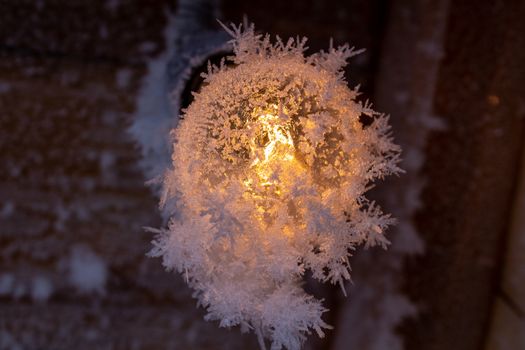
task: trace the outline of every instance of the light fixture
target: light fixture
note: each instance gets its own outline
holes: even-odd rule
[[[346,45],[304,57],[306,39],[271,42],[269,36],[256,34],[253,25],[244,30],[232,25],[227,31],[232,37],[233,55],[217,67],[210,64],[203,85],[173,132],[173,167],[165,173],[162,205],[170,202],[173,209],[168,227],[159,231],[151,256],[161,256],[166,267],[180,272],[195,291],[195,296],[208,312],[206,319],[220,321],[221,326],[240,326],[243,331],[254,330],[263,349],[265,337],[271,340],[272,349],[298,349],[311,329],[323,337],[323,328],[330,328],[321,318],[324,309],[321,302],[303,291],[300,280],[308,269],[316,279],[342,285],[350,278],[348,257],[359,244],[386,246],[385,228],[394,221],[363,196],[375,179],[401,171],[397,166],[400,150],[389,135],[388,117],[373,111],[369,104],[356,102],[358,91],[347,88],[342,71],[348,58],[358,53]],[[359,118],[365,115],[371,118],[369,125],[363,125]]]

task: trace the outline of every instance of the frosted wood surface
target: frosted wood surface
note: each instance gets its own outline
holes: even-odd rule
[[[518,184],[512,212],[512,220],[504,251],[502,279],[497,300],[494,306],[490,327],[490,331],[486,350],[525,349],[525,253],[525,204],[525,153],[522,153],[521,172],[518,179]]]
[[[137,165],[140,153],[126,131],[148,60],[164,48],[163,32],[168,7],[161,3],[135,2],[112,6],[110,2],[45,2],[40,9],[37,2],[20,2],[0,3],[0,201],[0,348],[49,349],[216,349],[255,349],[255,338],[242,336],[238,329],[228,331],[203,320],[204,311],[197,308],[186,285],[178,275],[164,271],[159,260],[145,257],[153,237],[142,228],[161,225],[156,200],[144,185],[145,179]],[[81,265],[76,279],[72,270],[73,262],[79,254],[89,262]],[[78,281],[91,280],[91,286]]]
[[[408,349],[480,349],[487,340],[492,307],[498,289],[503,243],[507,234],[522,146],[525,110],[522,90],[525,73],[522,63],[525,59],[523,33],[525,29],[522,18],[525,11],[523,1],[503,1],[477,3],[474,10],[470,1],[455,1],[450,4],[445,37],[443,57],[440,65],[433,106],[435,113],[445,121],[447,130],[431,134],[427,147],[427,156],[423,170],[428,183],[423,193],[423,207],[417,218],[418,228],[422,233],[427,249],[425,255],[410,261],[405,271],[407,292],[420,305],[421,317],[406,323],[403,329]]]

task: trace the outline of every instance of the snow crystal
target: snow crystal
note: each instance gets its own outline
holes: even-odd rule
[[[51,295],[53,291],[53,287],[50,281],[45,277],[41,276],[37,276],[32,280],[31,296],[34,301],[40,302],[47,301]]]
[[[107,277],[107,267],[103,260],[87,246],[83,245],[77,245],[71,249],[69,264],[69,281],[74,286],[82,293],[96,293],[103,294],[105,290],[105,285]]]
[[[14,284],[14,278],[12,274],[10,273],[3,273],[0,277],[0,296],[6,296],[10,294],[12,292]]]
[[[257,35],[252,24],[244,30],[239,27],[224,28],[234,38],[231,42],[235,54],[217,66],[209,65],[202,88],[186,111],[177,128],[173,130],[173,167],[165,173],[161,205],[174,200],[175,210],[166,229],[152,231],[159,233],[150,255],[162,257],[164,266],[182,273],[207,311],[206,320],[219,320],[222,327],[238,326],[256,331],[263,348],[263,337],[271,340],[273,349],[299,349],[307,334],[313,331],[322,337],[324,328],[330,327],[320,318],[325,311],[320,301],[305,293],[299,282],[308,269],[317,280],[341,284],[350,279],[349,251],[360,245],[386,247],[389,243],[383,233],[394,221],[364,196],[373,181],[401,171],[398,167],[400,149],[392,140],[387,116],[373,111],[370,104],[357,102],[358,90],[348,89],[342,74],[347,59],[360,52],[346,45],[304,57],[306,38],[271,41],[269,35]],[[373,119],[369,126],[363,126],[359,119],[363,113]]]

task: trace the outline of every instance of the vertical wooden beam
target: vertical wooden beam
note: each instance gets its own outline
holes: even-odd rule
[[[525,231],[525,153],[523,144],[522,148],[521,169],[518,186],[515,196],[511,225],[504,252],[504,269],[492,315],[490,330],[486,348],[488,350],[525,349]]]
[[[525,104],[522,85],[525,80],[525,28],[524,24],[525,4],[520,1],[505,1],[475,2],[461,0],[452,2],[449,10],[443,58],[440,66],[434,99],[434,110],[447,124],[447,131],[433,134],[428,143],[424,170],[428,183],[422,197],[424,205],[417,218],[417,224],[427,246],[425,255],[411,260],[406,267],[406,291],[421,307],[420,317],[405,323],[403,330],[408,349],[480,349],[484,344],[492,306],[497,287],[502,243],[507,232],[524,128]]]

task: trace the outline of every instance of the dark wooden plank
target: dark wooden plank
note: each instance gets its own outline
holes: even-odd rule
[[[486,2],[450,1],[443,60],[440,66],[434,99],[434,112],[446,121],[447,130],[433,134],[428,143],[424,173],[429,183],[423,193],[424,206],[417,218],[418,227],[426,243],[426,255],[411,259],[406,268],[406,290],[421,307],[420,318],[404,323],[403,331],[408,349],[481,349],[485,341],[490,314],[498,282],[502,244],[506,234],[523,139],[525,108],[523,85],[525,78],[524,3],[520,1],[499,1]]]
[[[122,1],[63,1],[59,0],[43,1],[34,1],[26,0],[16,1],[2,0],[0,4],[0,52],[16,53],[20,55],[44,55],[60,57],[65,56],[73,57],[79,60],[107,60],[136,62],[161,52],[164,44],[162,38],[163,29],[166,23],[167,6],[173,9],[176,1],[158,1],[153,3],[144,0]]]
[[[177,274],[166,272],[159,261],[144,256],[151,247],[152,234],[144,231],[143,226],[158,227],[162,224],[158,213],[157,200],[144,184],[146,179],[139,168],[140,151],[127,132],[148,59],[164,48],[163,32],[168,10],[163,2],[152,2],[58,1],[1,1],[0,6],[0,184],[0,348],[19,346],[29,349],[132,349],[212,349],[221,346],[234,349],[252,349],[256,347],[255,337],[241,335],[238,329],[230,331],[218,328],[217,323],[203,321],[204,311],[196,307],[191,291]],[[87,291],[72,280],[72,261],[80,249],[92,259],[82,263],[89,278],[90,267],[101,265],[104,272],[99,288]]]

